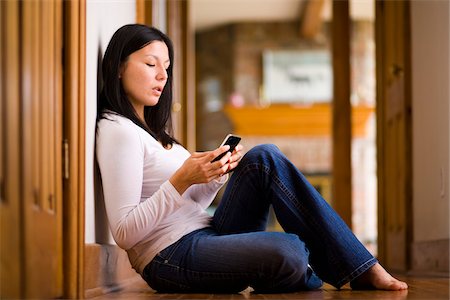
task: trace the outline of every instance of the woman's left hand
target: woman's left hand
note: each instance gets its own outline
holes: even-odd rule
[[[241,144],[238,144],[232,153],[228,162],[229,166],[226,172],[226,173],[230,172],[237,167],[243,155],[242,151],[243,147]]]

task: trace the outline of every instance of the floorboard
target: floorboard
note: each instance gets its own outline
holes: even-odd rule
[[[151,300],[174,299],[190,299],[194,300],[213,299],[231,299],[235,300],[240,299],[244,300],[269,299],[368,299],[428,299],[449,299],[449,278],[435,277],[399,276],[397,277],[407,282],[409,286],[409,290],[393,292],[385,291],[352,291],[349,287],[345,286],[342,290],[337,290],[326,283],[321,290],[313,291],[279,294],[255,294],[250,292],[250,290],[246,290],[238,294],[169,294],[157,293],[146,285],[145,281],[139,281],[132,285],[120,291],[92,298],[90,299],[144,299]]]

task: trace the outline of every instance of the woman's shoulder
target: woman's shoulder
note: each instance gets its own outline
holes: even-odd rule
[[[125,126],[126,127],[132,127],[132,125],[135,125],[131,120],[119,114],[112,112],[107,111],[102,114],[100,120],[98,120],[98,127],[117,127],[117,126],[121,127]]]
[[[118,143],[125,144],[136,147],[137,145],[146,151],[151,151],[148,149],[152,149],[161,147],[160,143],[146,131],[129,119],[116,113],[111,112],[102,114],[102,118],[98,121],[96,134],[97,138],[97,144],[103,144]]]
[[[113,140],[116,142],[130,142],[134,140],[136,142],[141,140],[141,135],[139,131],[140,127],[135,124],[127,118],[115,113],[104,113],[100,119],[97,124],[97,131],[96,135],[98,140]]]
[[[107,112],[102,114],[102,118],[98,121],[97,126],[97,134],[101,134],[106,131],[111,131],[126,134],[124,133],[132,134],[130,133],[138,134],[141,128],[129,119],[119,114],[111,112]]]

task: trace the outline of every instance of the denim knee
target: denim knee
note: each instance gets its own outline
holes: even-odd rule
[[[262,144],[255,146],[247,152],[245,156],[244,157],[243,161],[252,162],[260,162],[262,161],[273,160],[273,158],[277,156],[279,157],[280,156],[284,157],[284,155],[276,145],[272,144]]]
[[[247,152],[247,154],[252,155],[260,155],[271,154],[275,152],[280,152],[280,150],[276,145],[272,144],[260,144],[255,146]]]
[[[272,292],[291,291],[305,289],[309,289],[308,284],[309,275],[308,272],[308,259],[309,253],[304,244],[295,234],[283,234],[282,233],[277,237],[272,237],[273,242],[270,249],[264,249],[267,251],[268,263],[265,265],[266,269],[262,271],[269,282],[265,282],[260,285],[254,286],[256,292]]]

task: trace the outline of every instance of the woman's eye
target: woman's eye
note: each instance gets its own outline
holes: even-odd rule
[[[147,64],[149,63],[145,64],[150,67],[155,67],[155,65],[153,64]]]

